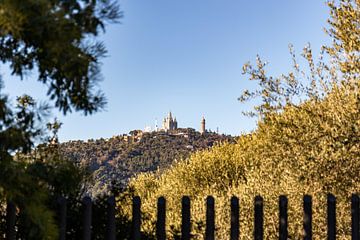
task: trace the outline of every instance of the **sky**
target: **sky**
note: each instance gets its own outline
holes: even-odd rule
[[[254,63],[257,54],[269,62],[268,73],[276,75],[287,72],[290,68],[291,62],[288,45],[293,44],[296,52],[300,54],[304,46],[309,42],[316,53],[322,45],[330,40],[323,30],[327,26],[328,8],[323,0],[304,0],[300,1],[288,0],[181,0],[176,1],[162,0],[118,0],[124,15],[119,24],[108,25],[105,33],[100,36],[108,51],[108,56],[102,60],[102,70],[103,80],[99,85],[106,96],[108,103],[105,110],[89,116],[76,112],[64,116],[57,110],[53,111],[52,118],[57,117],[63,124],[59,134],[59,141],[107,138],[150,126],[154,128],[156,120],[160,126],[163,118],[170,110],[177,119],[179,127],[188,127],[199,129],[202,115],[206,120],[206,128],[214,131],[218,128],[220,133],[236,135],[253,130],[256,126],[256,120],[242,115],[241,111],[250,109],[252,104],[241,104],[237,99],[245,89],[254,89],[257,85],[242,74],[242,65],[249,61]],[[5,85],[3,92],[8,93],[11,99],[25,93],[29,94],[41,101],[48,101],[46,94],[47,87],[36,81],[36,73],[31,74],[23,80],[11,75],[6,65],[1,65],[0,69]]]

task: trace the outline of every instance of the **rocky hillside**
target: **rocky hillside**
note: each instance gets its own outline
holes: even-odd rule
[[[89,169],[94,178],[94,182],[88,185],[87,190],[91,196],[95,197],[101,194],[107,194],[113,189],[122,189],[131,177],[142,172],[152,172],[158,169],[160,172],[168,167],[176,160],[180,160],[188,157],[191,152],[211,147],[217,142],[234,142],[234,138],[230,136],[217,134],[210,132],[202,134],[188,127],[187,129],[179,129],[168,132],[158,132],[144,133],[138,130],[131,131],[128,135],[126,134],[113,137],[109,139],[102,139],[83,141],[71,141],[60,144],[61,153],[66,157],[73,160],[81,166]]]

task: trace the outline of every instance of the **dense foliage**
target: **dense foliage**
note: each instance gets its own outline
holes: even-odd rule
[[[205,134],[201,134],[193,129],[180,129],[166,133],[162,131],[146,133],[142,134],[140,138],[135,135],[137,131],[132,131],[128,141],[125,141],[124,136],[115,136],[109,139],[103,139],[83,141],[73,141],[62,143],[60,147],[62,154],[68,159],[72,160],[80,166],[89,170],[92,174],[93,178],[93,182],[89,183],[87,187],[88,194],[95,198],[101,195],[109,195],[111,190],[121,191],[126,185],[129,179],[135,175],[142,172],[151,172],[160,169],[161,171],[168,168],[174,161],[183,159],[189,156],[193,152],[211,147],[214,143],[224,141],[232,142],[235,140],[231,136],[221,135],[209,132]],[[130,139],[136,138],[135,142]]]
[[[116,2],[108,0],[96,0],[92,1],[86,0],[71,1],[53,0],[0,0],[0,61],[9,63],[13,74],[23,77],[29,70],[38,69],[38,80],[48,85],[48,94],[59,109],[66,113],[72,109],[84,111],[85,114],[93,112],[104,106],[105,100],[103,95],[93,89],[94,85],[100,78],[99,71],[100,58],[104,56],[106,50],[103,44],[94,38],[104,29],[107,22],[114,22],[121,16]]]
[[[73,0],[69,1],[57,0],[0,0],[0,61],[10,67],[12,74],[21,78],[32,70],[38,72],[37,76],[39,80],[47,86],[49,98],[64,114],[74,110],[90,114],[99,110],[104,106],[105,100],[103,94],[95,89],[96,82],[101,78],[99,70],[100,60],[106,51],[102,43],[96,40],[96,36],[104,30],[107,23],[116,21],[120,16],[118,5],[115,1],[107,0]],[[53,148],[43,147],[45,159],[32,155],[32,150],[35,144],[45,142],[48,134],[45,127],[45,122],[50,113],[49,108],[50,104],[38,105],[32,97],[26,94],[18,97],[16,103],[12,103],[3,91],[3,82],[0,78],[0,217],[4,215],[6,201],[15,202],[21,227],[16,234],[23,239],[56,239],[58,233],[51,205],[52,199],[58,194],[70,195],[79,192],[82,180],[81,173],[71,162],[65,162]],[[0,221],[1,238],[3,238],[3,217]],[[31,154],[30,158],[20,154]]]
[[[265,239],[276,239],[278,235],[278,198],[282,193],[289,197],[289,235],[291,239],[303,239],[302,197],[305,193],[313,196],[313,233],[315,239],[326,239],[326,195],[331,192],[337,196],[337,239],[350,239],[351,230],[350,213],[350,197],[352,193],[358,193],[360,189],[360,104],[359,60],[360,18],[360,1],[342,0],[338,2],[330,2],[330,27],[328,31],[333,39],[333,45],[324,48],[318,61],[314,60],[311,48],[306,46],[302,55],[308,64],[308,69],[301,70],[293,49],[291,50],[294,66],[293,70],[278,77],[267,76],[265,64],[258,56],[256,66],[246,63],[243,69],[250,79],[259,82],[259,88],[254,91],[245,91],[238,100],[244,101],[255,98],[261,98],[261,103],[247,115],[259,117],[258,128],[251,133],[240,136],[235,144],[221,144],[210,149],[192,154],[187,160],[177,163],[162,174],[142,174],[131,180],[128,189],[118,197],[119,215],[131,217],[130,200],[132,196],[139,195],[142,200],[142,211],[144,215],[143,231],[154,236],[156,215],[156,199],[163,195],[167,200],[167,228],[168,238],[178,238],[180,230],[180,214],[181,196],[186,195],[191,196],[192,210],[192,233],[195,239],[203,239],[205,227],[205,199],[207,195],[214,195],[216,205],[216,234],[218,239],[229,239],[230,215],[230,196],[235,195],[240,197],[241,215],[241,239],[253,239],[253,203],[255,195],[263,195],[265,202]]]

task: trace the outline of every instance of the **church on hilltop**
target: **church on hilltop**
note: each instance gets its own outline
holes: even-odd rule
[[[176,118],[173,119],[171,111],[170,111],[168,115],[168,116],[163,119],[162,129],[166,131],[171,130],[175,130],[179,127],[178,126]]]
[[[175,116],[175,118],[173,118],[171,111],[170,111],[168,115],[168,116],[163,119],[162,128],[161,130],[168,131],[177,130],[178,128],[178,123]],[[206,118],[202,117],[200,125],[200,132],[201,134],[205,134],[206,132],[205,123],[205,119]],[[154,128],[157,129],[157,126]]]
[[[157,120],[156,119],[154,131],[150,126],[146,126],[144,130],[134,130],[130,132],[128,133],[130,134],[123,134],[122,137],[123,140],[128,143],[133,143],[140,142],[142,138],[144,133],[158,132],[159,134],[164,135],[179,136],[183,136],[188,139],[188,129],[197,130],[190,128],[178,128],[178,123],[175,116],[174,119],[171,110],[163,120],[162,124],[162,128],[158,128]],[[199,133],[203,135],[208,134],[206,133],[211,133],[211,130],[209,131],[206,130],[206,122],[204,117],[201,118],[200,124]],[[153,137],[156,138],[156,136]]]

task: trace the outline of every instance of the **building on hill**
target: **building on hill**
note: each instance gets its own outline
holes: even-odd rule
[[[133,143],[140,142],[145,132],[144,132],[140,130],[133,130],[128,133],[130,134],[122,134],[121,137],[122,140],[127,143]]]
[[[164,118],[163,123],[162,129],[166,131],[171,130],[176,130],[178,128],[177,125],[177,121],[175,117],[173,120],[172,114],[173,113],[169,112],[168,116]]]
[[[206,131],[205,123],[206,123],[204,116],[203,118],[202,116],[200,131],[201,134],[204,134]]]
[[[170,131],[177,130],[181,132],[181,131],[185,129],[178,128],[178,123],[175,116],[175,118],[173,118],[171,111],[170,111],[168,115],[168,116],[163,119],[162,128],[159,130],[167,131],[165,132]],[[202,117],[199,131],[201,134],[205,134],[207,132],[206,127],[206,121],[204,117]],[[155,127],[155,131],[158,131],[157,122],[156,120]],[[194,130],[195,132],[195,129]]]

